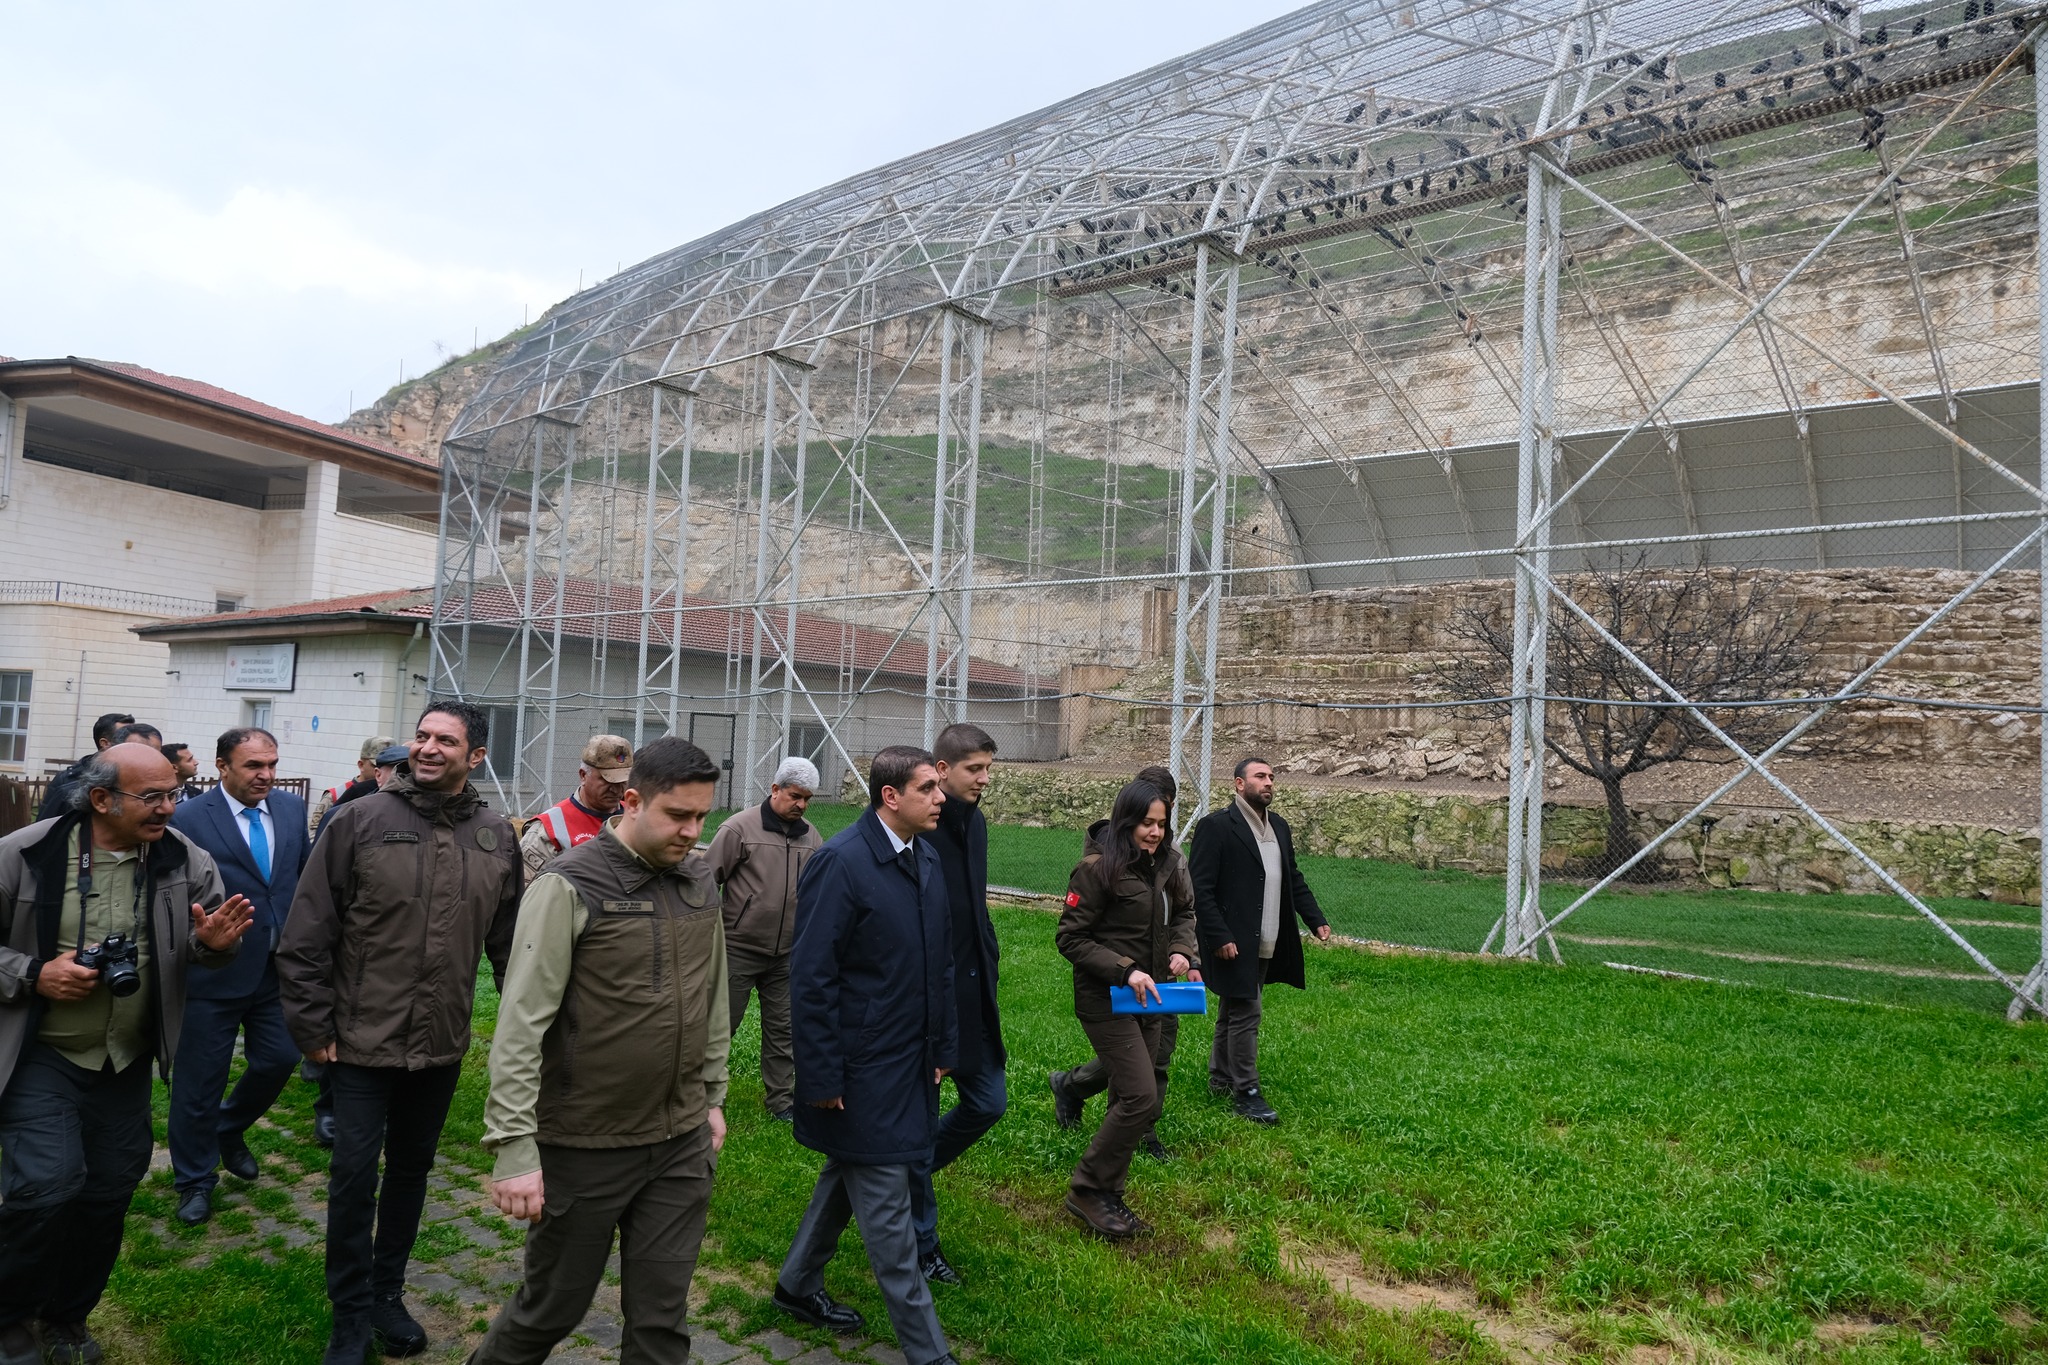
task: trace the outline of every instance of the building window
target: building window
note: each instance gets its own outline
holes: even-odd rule
[[[272,723],[273,703],[269,700],[247,699],[244,704],[246,725],[268,731],[273,729]]]
[[[808,722],[799,722],[791,724],[788,755],[804,757],[822,768],[827,744],[827,735],[824,725]]]
[[[29,707],[32,673],[24,671],[0,671],[0,763],[21,764],[26,763]]]
[[[502,780],[510,780],[515,776],[517,768],[517,708],[508,706],[483,706],[486,717],[486,755],[483,767],[484,773]]]
[[[217,594],[214,610],[216,614],[234,613],[243,610],[244,599],[240,597]]]

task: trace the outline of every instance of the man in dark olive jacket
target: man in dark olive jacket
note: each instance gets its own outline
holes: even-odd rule
[[[1270,1125],[1279,1119],[1260,1089],[1257,1054],[1263,986],[1270,981],[1305,989],[1305,960],[1296,920],[1327,942],[1332,931],[1298,868],[1287,822],[1269,811],[1274,789],[1273,769],[1264,759],[1246,758],[1234,770],[1234,801],[1197,822],[1191,838],[1189,864],[1206,985],[1219,1000],[1210,1065],[1211,1090],[1232,1094],[1240,1117]]]
[[[336,1136],[330,1169],[326,1269],[335,1322],[323,1365],[361,1365],[374,1338],[386,1357],[419,1354],[428,1338],[403,1304],[404,1275],[423,1209],[426,1181],[468,1046],[478,963],[486,954],[501,985],[523,885],[523,866],[509,822],[486,807],[467,775],[486,757],[487,717],[477,706],[452,701],[434,703],[419,719],[409,761],[383,791],[341,807],[312,850],[299,884],[276,961],[287,1028],[307,1059],[331,1064]]]
[[[938,1082],[956,1061],[957,1041],[949,913],[939,859],[928,840],[945,798],[930,752],[894,745],[875,755],[870,772],[871,809],[809,858],[799,883],[797,931],[791,961],[792,1031],[796,1059],[795,1136],[828,1158],[774,1289],[774,1303],[802,1321],[848,1333],[865,1325],[860,1313],[831,1299],[822,1274],[850,1217],[856,1219],[907,1365],[953,1362],[918,1262],[911,1193],[919,1164],[928,1161],[937,1128]]]

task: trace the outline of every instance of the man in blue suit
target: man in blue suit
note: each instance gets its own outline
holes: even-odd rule
[[[244,1180],[256,1180],[260,1170],[243,1133],[272,1105],[296,1067],[300,1054],[285,1028],[273,959],[309,848],[306,803],[290,793],[274,790],[279,755],[274,737],[263,729],[238,727],[220,735],[216,748],[219,786],[177,806],[172,826],[212,856],[230,895],[245,895],[255,907],[243,952],[219,969],[196,968],[190,973],[181,1037],[173,1066],[168,1131],[181,1222],[194,1226],[209,1219],[218,1165]],[[238,1031],[245,1038],[246,1070],[231,1095],[222,1102]]]
[[[958,1030],[950,912],[943,870],[929,839],[946,799],[931,752],[890,745],[871,760],[869,812],[810,856],[798,882],[796,929],[790,964],[796,1141],[828,1157],[772,1294],[777,1307],[804,1322],[845,1333],[861,1329],[863,1316],[826,1293],[823,1273],[848,1222],[855,1219],[907,1365],[954,1365],[917,1254],[912,1191],[921,1169],[929,1166],[938,1125],[939,1081],[957,1062]]]

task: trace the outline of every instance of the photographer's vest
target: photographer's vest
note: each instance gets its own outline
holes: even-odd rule
[[[580,896],[588,918],[574,949],[572,970],[559,1013],[543,1038],[537,1138],[543,1143],[588,1149],[644,1145],[689,1132],[705,1122],[708,1107],[702,1073],[708,1039],[710,970],[720,921],[718,894],[706,860],[693,858],[666,872],[641,863],[616,836],[590,839],[562,854],[547,870],[566,879]]]

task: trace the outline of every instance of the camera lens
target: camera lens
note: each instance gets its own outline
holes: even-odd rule
[[[139,973],[134,963],[123,961],[110,964],[103,971],[102,981],[112,995],[119,998],[124,998],[137,992],[141,985]]]

